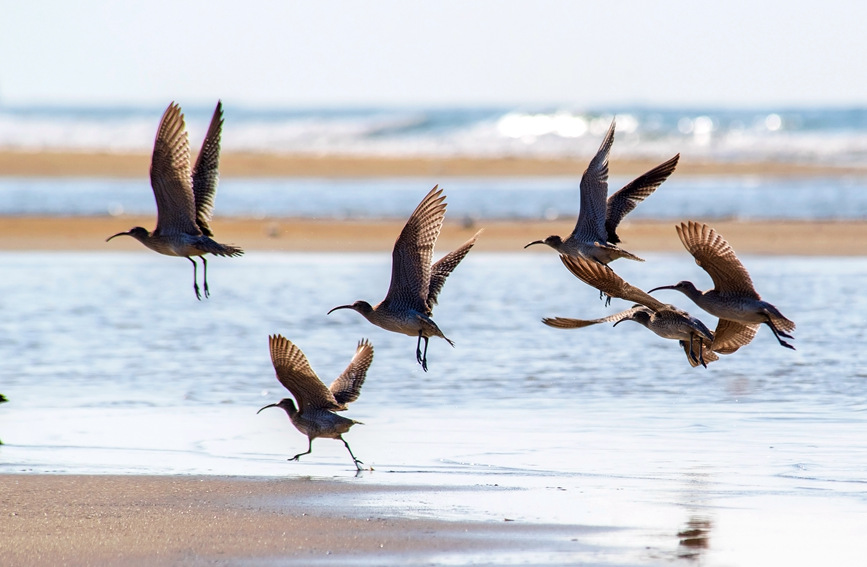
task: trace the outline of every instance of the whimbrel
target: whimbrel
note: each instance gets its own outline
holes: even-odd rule
[[[701,292],[691,281],[681,281],[674,285],[657,287],[651,290],[673,289],[683,293],[702,309],[719,318],[713,346],[714,351],[725,354],[734,352],[752,340],[759,326],[763,323],[770,328],[780,345],[795,350],[793,346],[782,338],[793,339],[792,333],[796,324],[787,318],[773,305],[762,300],[755,288],[747,270],[739,260],[728,242],[712,228],[706,224],[689,221],[676,227],[677,232],[686,249],[692,254],[697,264],[707,272],[714,284],[714,288]]]
[[[337,415],[333,412],[346,410],[348,404],[358,399],[368,369],[373,359],[373,346],[366,340],[359,341],[356,351],[350,363],[340,376],[328,388],[316,375],[302,351],[290,341],[279,335],[269,336],[270,355],[279,381],[296,399],[286,398],[277,403],[264,406],[256,414],[267,408],[278,407],[285,410],[294,426],[308,437],[308,450],[289,459],[298,461],[300,456],[312,453],[312,441],[318,437],[338,439],[344,443],[358,471],[362,462],[355,457],[343,436],[355,424],[360,422]]]
[[[554,235],[527,244],[525,248],[535,244],[546,244],[561,253],[569,256],[589,258],[605,265],[620,257],[640,261],[644,260],[617,246],[621,241],[616,231],[622,219],[642,201],[656,190],[674,171],[679,159],[679,154],[633,180],[608,198],[608,160],[614,137],[615,123],[613,119],[598,151],[583,174],[580,185],[580,208],[577,223],[571,235],[564,240],[559,236]]]
[[[107,241],[122,235],[131,236],[149,248],[161,254],[186,258],[194,265],[194,289],[197,299],[202,299],[197,279],[197,264],[193,257],[200,256],[204,271],[204,295],[208,298],[207,263],[204,255],[208,253],[218,256],[240,256],[244,251],[238,247],[218,243],[212,239],[213,233],[209,225],[212,216],[217,185],[222,122],[222,102],[218,102],[194,168],[190,171],[190,148],[183,114],[177,104],[171,103],[162,117],[155,141],[150,170],[150,176],[157,207],[157,225],[152,233],[141,226],[109,237]]]
[[[629,284],[608,267],[588,259],[560,255],[561,261],[571,273],[586,283],[611,297],[615,297],[634,302],[640,305],[614,315],[600,319],[588,321],[562,318],[542,319],[549,326],[564,328],[576,328],[598,323],[613,321],[617,324],[623,320],[633,320],[643,325],[660,337],[679,340],[687,356],[689,362],[694,367],[700,364],[705,367],[710,362],[719,358],[708,350],[714,339],[714,334],[699,320],[673,305],[665,304],[638,288]]]
[[[437,297],[449,275],[467,254],[482,231],[478,231],[474,236],[458,248],[432,264],[433,249],[442,227],[446,208],[445,197],[436,185],[424,198],[408,219],[393,248],[391,282],[385,298],[377,306],[371,306],[368,302],[359,300],[350,305],[342,305],[329,310],[328,314],[339,309],[351,309],[358,312],[373,324],[387,330],[418,338],[416,355],[418,364],[427,372],[427,351],[429,338],[433,336],[442,338],[454,347],[453,342],[445,336],[431,317],[433,307],[437,302]],[[424,339],[424,352],[420,347]]]

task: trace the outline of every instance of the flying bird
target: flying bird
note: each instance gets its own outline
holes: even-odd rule
[[[337,439],[343,442],[354,462],[357,470],[361,470],[362,461],[356,458],[342,435],[350,430],[352,426],[361,422],[339,416],[333,412],[346,410],[348,404],[358,399],[368,369],[373,361],[374,347],[365,339],[359,341],[355,354],[344,372],[328,387],[316,376],[303,352],[293,343],[280,335],[269,336],[269,349],[278,380],[295,398],[283,398],[280,402],[262,407],[257,413],[271,407],[277,407],[285,410],[294,426],[308,437],[308,450],[288,459],[298,461],[300,456],[312,453],[312,441],[319,437]]]
[[[157,224],[152,233],[141,226],[109,237],[107,241],[122,235],[131,236],[149,248],[161,254],[186,258],[194,265],[194,289],[197,299],[202,299],[197,279],[197,264],[193,258],[197,256],[201,258],[204,270],[203,285],[205,298],[209,296],[205,254],[233,257],[243,255],[243,250],[235,246],[221,244],[212,239],[214,235],[210,227],[217,185],[222,122],[222,102],[218,102],[194,168],[190,171],[190,148],[183,114],[177,104],[171,103],[163,114],[155,140],[150,171],[150,177],[157,207]]]
[[[608,168],[609,154],[614,141],[615,121],[613,120],[596,154],[583,174],[580,184],[580,208],[577,223],[571,235],[564,240],[560,236],[554,235],[528,243],[524,248],[537,244],[546,244],[560,253],[570,256],[588,258],[605,265],[618,258],[626,258],[638,261],[642,259],[616,245],[621,241],[616,231],[622,219],[642,201],[654,192],[674,171],[679,159],[679,154],[638,177],[608,197]]]
[[[615,325],[624,320],[632,320],[644,326],[659,336],[665,338],[678,340],[685,352],[689,363],[694,367],[700,364],[706,368],[707,363],[719,359],[710,349],[715,335],[699,320],[673,305],[665,304],[622,279],[609,267],[584,258],[561,255],[561,261],[571,273],[589,285],[612,297],[615,297],[640,304],[630,309],[608,317],[591,321],[562,318],[543,319],[544,323],[552,327],[565,328],[578,328],[598,323],[614,321]]]
[[[706,224],[690,221],[676,226],[677,233],[685,247],[695,259],[696,263],[708,273],[715,285],[711,290],[701,291],[690,281],[681,281],[676,284],[654,288],[650,292],[667,289],[680,291],[706,312],[719,318],[713,346],[714,351],[724,354],[731,354],[752,340],[761,324],[766,324],[771,330],[781,346],[794,350],[794,346],[782,339],[793,339],[791,333],[795,328],[795,323],[788,319],[773,305],[763,300],[756,290],[748,272],[727,241],[712,228]]]
[[[427,351],[429,338],[433,336],[440,337],[454,347],[453,342],[445,336],[431,317],[433,308],[447,277],[467,254],[482,231],[478,232],[465,243],[436,262],[432,263],[434,246],[442,228],[446,208],[445,197],[436,185],[424,198],[411,215],[396,241],[393,249],[391,281],[386,297],[376,307],[361,299],[351,304],[334,307],[328,313],[341,309],[354,309],[373,324],[390,331],[418,338],[416,354],[417,362],[427,371]],[[423,339],[424,351],[420,348]]]

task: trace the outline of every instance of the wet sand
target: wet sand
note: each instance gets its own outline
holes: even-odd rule
[[[281,218],[268,219],[216,218],[213,225],[218,241],[238,245],[248,251],[335,252],[389,252],[405,220],[366,221],[345,221]],[[739,221],[710,221],[712,225],[728,240],[737,252],[746,254],[855,256],[867,254],[867,223],[860,221],[819,222],[795,221],[744,222]],[[131,238],[120,238],[106,244],[105,238],[138,225],[153,229],[154,219],[149,216],[100,217],[0,217],[0,250],[77,250],[110,252],[147,250]],[[529,242],[554,234],[567,235],[573,228],[575,221],[565,219],[554,221],[518,221],[484,220],[476,222],[446,222],[437,249],[443,252],[458,246],[480,228],[485,229],[475,250],[491,252],[518,252]],[[625,248],[637,254],[652,252],[685,252],[676,234],[674,221],[645,221],[625,222],[619,231]],[[546,247],[539,246],[528,249],[528,253],[552,252]]]
[[[221,156],[220,171],[223,177],[313,177],[336,178],[359,177],[454,176],[462,177],[582,175],[591,155],[551,159],[523,157],[411,157],[271,154],[259,153],[225,153]],[[150,157],[147,153],[26,152],[5,150],[0,152],[0,176],[34,176],[147,177]],[[678,175],[724,175],[809,176],[866,175],[867,168],[863,167],[779,162],[731,162],[697,161],[684,156],[677,166]],[[671,156],[642,159],[617,157],[615,150],[611,166],[611,175],[639,175]]]
[[[577,526],[531,525],[512,521],[452,522],[391,517],[388,510],[353,507],[354,497],[384,489],[376,486],[324,480],[196,477],[0,475],[0,550],[3,565],[170,565],[257,564],[311,564],[340,565],[349,563],[369,565],[427,561],[444,554],[482,552],[579,551],[581,536],[597,529]],[[410,490],[414,487],[387,487],[389,491]]]

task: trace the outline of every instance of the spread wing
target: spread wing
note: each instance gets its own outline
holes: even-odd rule
[[[189,142],[183,115],[178,105],[172,102],[163,114],[155,140],[150,171],[151,184],[154,192],[157,208],[157,223],[155,232],[163,234],[201,234],[195,222],[196,213],[191,183]]]
[[[689,221],[676,227],[677,232],[686,249],[693,255],[697,264],[707,272],[713,281],[717,291],[722,293],[733,292],[757,299],[761,299],[754,287],[748,272],[736,256],[730,245],[712,228],[705,224]]]
[[[357,400],[360,394],[360,390],[365,380],[367,371],[372,362],[374,354],[374,348],[367,339],[362,339],[358,344],[357,349],[350,363],[340,376],[330,385],[329,389],[338,403],[343,406]]]
[[[680,153],[645,173],[626,185],[608,198],[605,225],[608,242],[616,245],[621,240],[615,231],[624,217],[636,207],[638,203],[642,201],[656,190],[674,171],[678,162]]]
[[[209,223],[212,217],[217,186],[221,138],[221,132],[223,121],[222,104],[219,100],[212,117],[206,136],[192,172],[192,185],[194,196],[196,212],[196,222],[204,235],[212,237],[213,233],[209,227]]]
[[[269,345],[272,362],[278,379],[283,386],[291,392],[302,412],[311,409],[319,409],[338,410],[345,409],[335,398],[330,389],[326,387],[311,368],[306,357],[300,349],[290,341],[279,335],[269,336]]]
[[[483,231],[483,229],[477,232],[474,236],[455,250],[447,254],[432,266],[427,302],[428,308],[432,310],[433,306],[437,304],[437,298],[448,276],[463,259],[474,245],[478,237]]]
[[[583,242],[598,242],[605,245],[607,238],[605,229],[606,213],[607,206],[606,201],[608,189],[608,164],[609,154],[614,141],[615,121],[613,120],[596,154],[583,174],[580,185],[580,209],[577,223],[570,238],[576,237]]]
[[[641,310],[647,310],[647,308],[642,306],[637,306],[606,317],[590,320],[585,320],[559,317],[547,318],[543,318],[542,322],[551,327],[564,329],[581,328],[597,324],[611,322],[615,323],[630,317],[634,313]]]
[[[561,254],[560,259],[571,273],[589,285],[612,297],[619,298],[646,306],[654,311],[659,311],[670,307],[638,288],[627,283],[610,268],[595,261],[579,257],[566,256]]]
[[[724,319],[719,319],[714,335],[714,340],[712,344],[712,350],[721,354],[730,354],[735,352],[741,347],[750,343],[755,336],[759,326],[758,324],[743,324],[735,321]]]
[[[418,310],[422,312],[429,312],[427,299],[429,294],[431,275],[431,265],[434,246],[442,227],[446,208],[445,197],[436,185],[424,198],[411,215],[394,245],[392,270],[390,286],[384,302]]]

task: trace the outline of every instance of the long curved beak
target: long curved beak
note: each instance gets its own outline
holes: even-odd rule
[[[544,244],[546,243],[542,240],[539,240],[531,242],[524,246],[524,249],[528,248],[530,246],[537,244]]]
[[[125,235],[129,236],[131,234],[128,232],[120,232],[122,233],[118,233],[106,239],[106,243],[107,242],[116,237],[120,236]]]
[[[263,410],[272,407],[278,407],[278,404],[274,403],[273,403],[260,408],[257,412],[257,414],[261,412]]]
[[[672,285],[667,285],[669,286],[660,286],[652,289],[647,292],[647,293],[651,293],[658,290],[668,289],[672,289],[672,290],[676,289],[676,286]]]
[[[354,309],[352,305],[341,305],[343,306],[338,306],[333,308],[326,313],[329,314],[336,310],[343,309]]]
[[[631,320],[631,319],[627,317],[619,320],[612,325],[612,328],[617,326],[619,324],[624,321]]]

